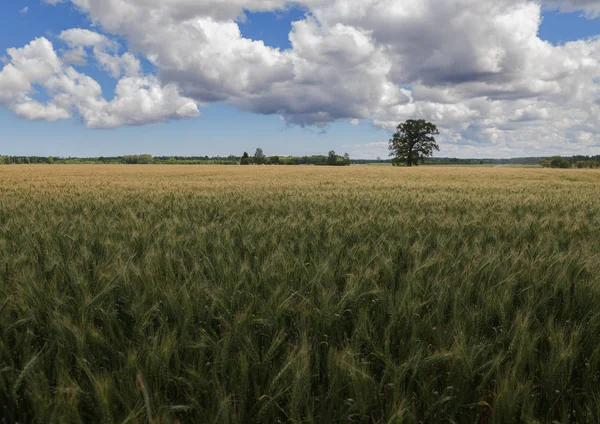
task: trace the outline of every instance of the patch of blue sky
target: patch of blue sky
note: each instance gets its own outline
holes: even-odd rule
[[[568,42],[592,37],[600,35],[600,19],[588,19],[583,16],[581,12],[569,13],[551,12],[543,13],[543,20],[539,30],[539,37],[555,45],[559,45]]]
[[[0,154],[55,156],[104,156],[149,153],[155,155],[173,155],[226,156],[230,154],[241,155],[245,150],[252,155],[257,147],[261,147],[268,155],[301,155],[326,154],[330,149],[340,153],[351,152],[353,145],[368,142],[387,141],[390,135],[385,131],[376,129],[366,120],[355,126],[347,122],[340,122],[329,125],[324,132],[319,129],[289,126],[276,115],[265,116],[239,110],[223,104],[215,104],[202,109],[202,117],[192,119],[171,121],[168,125],[156,125],[125,127],[103,130],[88,130],[79,118],[54,122],[20,120],[6,109],[0,109],[0,126],[3,130],[0,139]]]
[[[308,12],[303,9],[294,7],[274,12],[263,12],[253,13],[247,12],[244,20],[240,20],[238,24],[243,37],[258,41],[259,40],[263,41],[267,46],[284,50],[292,47],[289,38],[289,34],[292,29],[292,22],[304,19]]]
[[[2,28],[2,35],[0,39],[0,51],[4,52],[7,48],[16,47],[21,47],[29,43],[33,38],[45,37],[52,41],[64,30],[76,27],[85,27],[89,26],[87,19],[68,3],[60,3],[53,5],[42,3],[38,0],[24,1],[12,1],[0,1],[0,28]],[[26,13],[19,13],[24,7],[28,7]]]

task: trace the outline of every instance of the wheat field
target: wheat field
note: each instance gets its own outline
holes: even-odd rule
[[[511,423],[597,423],[600,416],[600,172],[593,170],[431,167],[423,168],[361,167],[81,166],[0,166],[0,398],[3,423],[231,423],[238,422]]]

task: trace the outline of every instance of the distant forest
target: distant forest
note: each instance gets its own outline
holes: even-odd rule
[[[145,165],[149,164],[182,165],[236,165],[245,164],[250,165],[254,164],[277,165],[317,165],[346,166],[352,164],[348,155],[339,156],[332,152],[327,156],[323,155],[305,156],[289,156],[285,157],[275,156],[268,157],[238,156],[231,155],[226,157],[218,156],[213,157],[205,156],[154,156],[147,154],[104,157],[59,157],[51,156],[47,157],[35,156],[0,156],[0,165],[27,164],[130,164]]]
[[[263,156],[258,158],[251,156],[239,156],[231,155],[226,157],[220,156],[153,156],[148,154],[102,157],[82,157],[0,156],[0,165],[27,164],[166,164],[208,165],[212,164],[225,165],[255,164],[274,165],[323,165],[342,166],[362,164],[392,164],[392,159],[351,159],[348,154],[339,157],[333,151],[326,155],[300,156]],[[580,155],[569,157],[527,157],[500,159],[427,158],[423,165],[540,165],[544,167],[567,168],[595,168],[600,167],[600,155],[592,156],[584,156]]]

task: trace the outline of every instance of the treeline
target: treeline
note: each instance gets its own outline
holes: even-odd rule
[[[240,158],[233,156],[225,157],[193,156],[188,157],[186,156],[163,156],[153,157],[152,155],[145,154],[141,155],[133,155],[106,157],[89,157],[85,158],[73,157],[59,157],[19,156],[0,156],[0,165],[25,164],[235,164],[239,164]]]
[[[577,168],[581,169],[588,168],[595,169],[600,167],[600,156],[574,156],[570,158],[564,158],[560,156],[554,156],[547,159],[543,159],[539,161],[539,165],[545,168],[560,168],[564,169],[571,168]]]
[[[570,157],[555,156],[549,157],[526,157],[507,159],[469,159],[447,158],[432,158],[426,159],[425,164],[434,165],[447,165],[451,164],[464,165],[539,165],[543,167],[558,168],[600,168],[600,155],[592,156],[577,155]]]
[[[425,165],[538,165],[540,161],[547,158],[541,157],[519,157],[517,158],[488,158],[480,159],[446,158],[429,158],[425,160]]]
[[[468,158],[457,158],[442,157],[438,158],[425,158],[423,165],[538,165],[540,161],[546,158],[538,157],[503,158],[486,158],[482,159]],[[351,160],[352,164],[392,164],[392,159],[379,159],[361,159]]]
[[[427,165],[534,165],[539,162],[539,158],[523,158],[501,159],[492,159],[488,158],[484,159],[454,158],[427,158],[424,164]]]
[[[344,166],[348,166],[352,163],[349,154],[347,153],[343,156],[338,156],[334,151],[330,151],[327,156],[318,155],[297,157],[292,156],[282,157],[275,155],[270,157],[266,156],[261,148],[258,148],[253,156],[251,156],[245,151],[240,160],[240,165],[311,165]]]
[[[151,155],[146,154],[144,155],[127,155],[122,157],[120,162],[115,163],[134,164],[169,164],[176,165],[180,164],[195,165],[217,164],[222,165],[238,165],[240,158],[232,155],[227,157],[191,156],[160,156],[154,157]]]
[[[37,164],[131,164],[140,165],[155,164],[159,165],[163,164],[208,165],[212,164],[217,165],[312,165],[346,166],[351,164],[349,155],[339,156],[332,150],[327,156],[323,155],[303,156],[299,157],[293,156],[274,156],[268,157],[258,148],[256,153],[252,157],[245,153],[241,156],[230,155],[226,157],[192,156],[153,156],[149,154],[102,157],[79,158],[75,157],[66,157],[15,156],[0,156],[0,165]]]
[[[253,156],[249,156],[246,152],[241,156],[230,155],[226,157],[216,156],[154,156],[147,154],[118,156],[81,158],[77,157],[29,156],[0,156],[0,165],[27,164],[140,164],[223,165],[251,165],[256,164],[263,165],[314,165],[347,166],[351,164],[392,164],[392,159],[351,159],[347,153],[341,157],[332,151],[327,155],[297,156],[266,156],[260,148]],[[474,159],[452,158],[426,158],[424,165],[537,165],[549,168],[600,168],[600,155],[592,156],[577,155],[570,157],[555,156],[551,157],[527,157],[507,159]]]

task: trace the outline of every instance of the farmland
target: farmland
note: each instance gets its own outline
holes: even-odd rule
[[[5,422],[91,423],[96,422],[467,422],[598,422],[600,412],[600,172],[593,170],[433,167],[275,167],[78,165],[0,166],[0,401]]]

